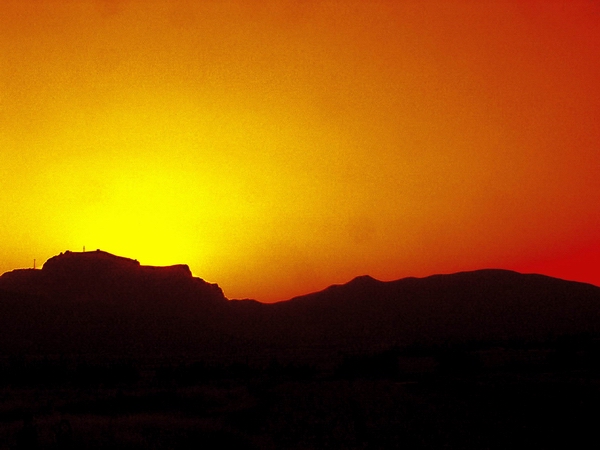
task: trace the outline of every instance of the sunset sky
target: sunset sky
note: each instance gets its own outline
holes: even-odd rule
[[[2,0],[0,10],[0,272],[34,265],[65,250],[100,249],[150,265],[188,264],[195,275],[220,285],[228,298],[253,298],[263,301],[282,300],[365,274],[384,280],[493,267],[532,272],[600,284],[600,1],[214,1],[120,1]]]

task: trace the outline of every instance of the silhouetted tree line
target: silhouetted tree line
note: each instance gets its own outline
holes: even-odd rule
[[[426,376],[452,376],[473,375],[487,370],[546,371],[565,371],[580,370],[600,372],[600,339],[588,334],[557,336],[542,342],[535,342],[520,340],[485,342],[474,342],[451,345],[413,345],[405,347],[395,347],[379,352],[368,354],[345,355],[335,369],[334,376],[338,378],[347,378],[409,380]],[[508,352],[507,360],[498,366],[486,367],[482,354],[498,352]],[[521,358],[511,358],[511,351],[517,351]],[[422,368],[415,370],[414,366],[419,366],[420,359]],[[428,364],[421,363],[426,359],[430,360]],[[414,363],[411,371],[411,361]]]

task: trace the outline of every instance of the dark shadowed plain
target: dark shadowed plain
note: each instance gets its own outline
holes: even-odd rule
[[[244,448],[507,448],[527,443],[538,448],[552,448],[556,443],[584,448],[596,434],[594,406],[600,398],[600,287],[502,270],[486,270],[382,282],[365,275],[315,293],[273,304],[227,299],[218,286],[193,277],[187,266],[151,267],[101,251],[83,253],[67,252],[47,260],[42,269],[15,270],[0,276],[0,440],[5,448],[216,448],[224,445]]]

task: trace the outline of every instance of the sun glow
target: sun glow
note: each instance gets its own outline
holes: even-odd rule
[[[407,2],[163,1],[52,1],[20,2],[8,0],[0,16],[0,145],[1,271],[25,266],[68,249],[98,248],[148,264],[189,264],[194,274],[221,284],[227,296],[278,300],[367,274],[383,279],[487,267],[520,268],[526,260],[573,277],[555,257],[562,254],[589,267],[598,258],[585,252],[600,230],[598,160],[600,87],[600,12],[595,2]],[[563,249],[582,251],[580,259]]]

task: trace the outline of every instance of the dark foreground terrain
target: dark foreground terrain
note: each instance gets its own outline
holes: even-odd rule
[[[394,448],[417,449],[597,448],[600,395],[600,288],[541,276],[489,270],[383,283],[366,276],[313,294],[272,305],[226,299],[218,286],[192,276],[187,266],[150,267],[102,252],[68,253],[50,259],[41,270],[18,270],[0,276],[0,449],[201,449],[224,448],[273,449],[381,449]]]
[[[489,348],[462,348],[396,349],[373,355],[341,356],[328,367],[284,365],[274,360],[263,366],[244,364],[212,366],[201,361],[95,361],[38,359],[11,359],[2,364],[0,395],[0,448],[34,448],[17,445],[29,419],[37,437],[38,448],[129,449],[246,448],[250,449],[391,448],[420,449],[597,448],[600,393],[600,343],[582,335],[534,347],[514,344]]]

